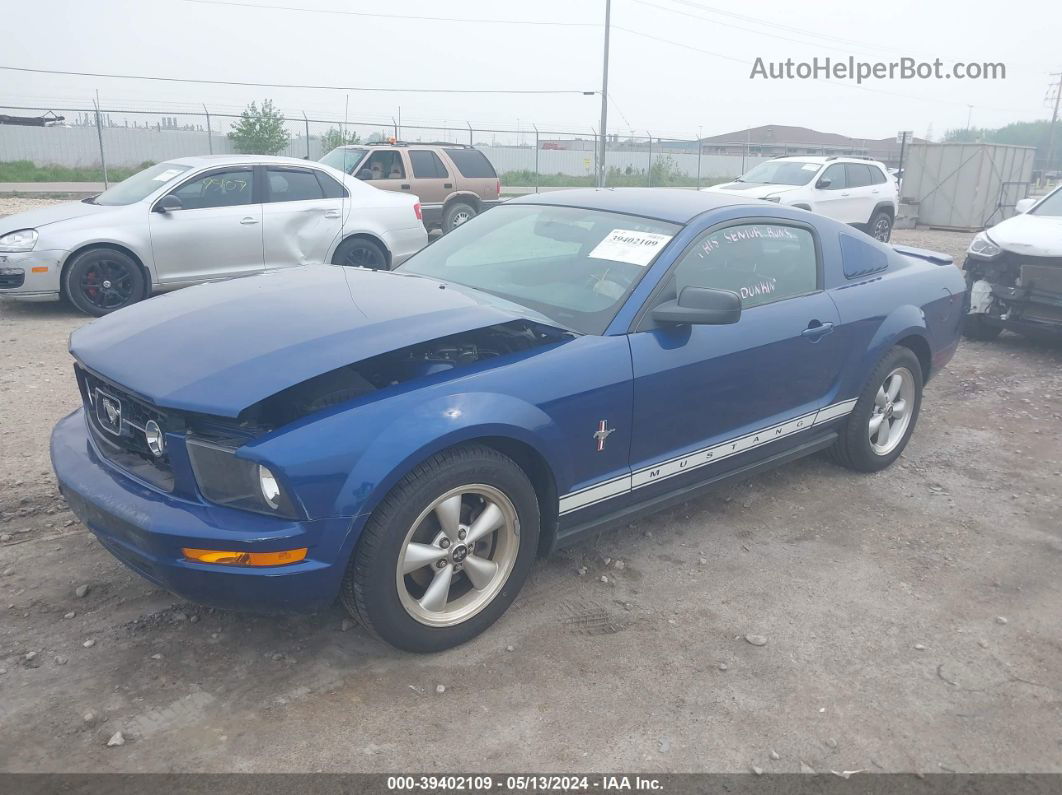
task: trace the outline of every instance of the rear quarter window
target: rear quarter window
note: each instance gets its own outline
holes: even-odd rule
[[[467,178],[496,178],[497,174],[488,159],[479,151],[472,149],[444,149],[446,153],[462,175]]]
[[[848,279],[855,279],[885,270],[888,266],[888,259],[885,251],[851,235],[841,233],[840,240],[844,276]]]

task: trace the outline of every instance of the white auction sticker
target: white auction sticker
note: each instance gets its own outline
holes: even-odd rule
[[[809,171],[817,171],[820,167],[820,165],[815,163],[807,163],[802,166],[802,170]]]
[[[165,182],[182,173],[183,173],[183,169],[169,169],[162,172],[152,179],[155,181]]]
[[[622,229],[613,229],[590,253],[588,257],[638,265],[643,267],[647,265],[673,236]]]

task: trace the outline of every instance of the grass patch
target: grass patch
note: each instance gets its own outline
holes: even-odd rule
[[[0,161],[0,182],[103,182],[103,172],[101,167],[72,167],[57,165],[39,166],[28,160]],[[108,178],[110,182],[118,182],[154,164],[149,161],[134,167],[108,167]]]
[[[536,184],[541,187],[594,187],[596,183],[596,175],[539,174],[537,180],[533,170],[517,170],[503,173],[500,177],[503,186],[522,187],[534,187]],[[698,187],[698,179],[694,176],[687,176],[668,168],[666,163],[654,163],[651,186],[658,187]],[[611,187],[644,187],[650,184],[645,170],[622,170],[610,167],[605,183]],[[728,181],[731,177],[702,175],[699,183],[700,188]]]

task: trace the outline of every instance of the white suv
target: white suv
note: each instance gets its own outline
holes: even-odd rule
[[[762,163],[733,182],[705,188],[701,190],[762,199],[809,210],[862,229],[882,242],[888,242],[898,209],[898,184],[881,162],[851,157],[794,156],[775,159]]]

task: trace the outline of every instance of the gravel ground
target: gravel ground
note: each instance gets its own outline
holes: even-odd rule
[[[336,608],[312,617],[269,618],[201,609],[161,592],[113,560],[73,517],[57,494],[46,451],[51,425],[79,404],[65,340],[85,319],[60,304],[0,305],[0,700],[0,771],[496,771],[500,770],[791,771],[1062,771],[1062,608],[1060,511],[1062,348],[1006,334],[995,344],[964,343],[951,365],[929,384],[917,433],[904,455],[889,471],[868,476],[843,471],[818,456],[724,488],[541,561],[517,603],[491,631],[461,648],[430,657],[404,655],[368,639]],[[896,240],[961,254],[969,235],[905,230]],[[0,199],[0,214],[29,204]],[[124,745],[106,745],[121,730]]]

